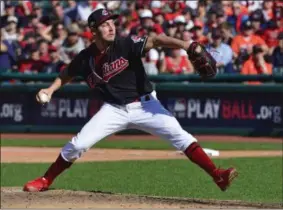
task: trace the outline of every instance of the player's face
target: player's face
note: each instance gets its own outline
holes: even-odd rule
[[[110,42],[114,41],[115,37],[116,31],[115,23],[113,19],[109,19],[111,20],[108,20],[101,24],[98,28],[99,33],[100,37],[103,41]]]

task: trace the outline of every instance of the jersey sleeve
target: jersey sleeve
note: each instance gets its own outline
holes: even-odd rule
[[[144,48],[147,41],[148,36],[142,36],[132,35],[128,37],[127,38],[127,46],[124,47],[129,47],[129,55],[132,55],[136,57],[140,57],[144,56],[146,52],[145,52]]]
[[[74,57],[70,63],[70,64],[67,65],[65,70],[68,76],[73,77],[81,76],[83,63],[83,51],[82,51]]]

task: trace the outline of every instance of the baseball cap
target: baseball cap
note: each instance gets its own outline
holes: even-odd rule
[[[7,19],[8,24],[10,22],[18,23],[18,18],[14,16],[9,16]]]
[[[262,19],[262,15],[261,11],[257,10],[253,12],[252,12],[249,18],[251,22],[252,21],[261,21]]]
[[[5,8],[10,8],[16,6],[14,5],[10,2],[6,2],[5,4]]]
[[[68,36],[69,35],[78,35],[80,33],[80,29],[78,25],[74,24],[75,25],[69,25],[67,29]]]
[[[148,9],[144,9],[140,14],[140,16],[139,14],[140,18],[153,18],[153,16],[152,11]]]
[[[98,9],[94,11],[93,11],[88,18],[88,26],[91,28],[95,28],[97,27],[104,22],[110,19],[116,19],[120,16],[116,14],[113,14],[109,11],[105,9]]]
[[[252,26],[250,21],[247,21],[243,22],[241,26],[242,30],[247,30],[252,29]]]
[[[174,19],[174,22],[177,24],[186,24],[186,21],[184,16],[182,15],[178,15],[180,16],[176,16]]]

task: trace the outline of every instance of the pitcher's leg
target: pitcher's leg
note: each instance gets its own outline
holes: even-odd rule
[[[197,139],[195,138],[181,127],[179,123],[173,115],[168,111],[157,101],[152,103],[146,103],[141,109],[139,114],[137,112],[131,116],[133,120],[134,128],[146,131],[154,135],[160,136],[162,138],[170,141],[173,146],[177,149],[182,151],[191,161],[199,166],[209,174],[223,191],[227,188],[232,180],[237,174],[236,170],[232,168],[225,170],[217,169],[214,163],[208,156],[197,142]]]
[[[81,157],[84,152],[85,152],[100,140],[116,132],[126,129],[128,122],[128,118],[125,111],[119,109],[108,104],[104,104],[101,108],[97,114],[86,124],[76,136],[62,148],[61,152],[54,163],[50,166],[43,176],[37,179],[27,183],[24,187],[24,191],[43,191],[48,189],[48,188],[53,182],[57,176],[72,165],[74,161]]]

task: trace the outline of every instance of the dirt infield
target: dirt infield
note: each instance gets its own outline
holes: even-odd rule
[[[273,143],[283,142],[282,138],[260,137],[250,137],[234,136],[220,135],[222,136],[216,135],[195,135],[195,136],[198,140],[199,141],[204,141],[225,142],[270,142],[268,143],[275,142]],[[33,139],[37,140],[44,139],[70,139],[76,134],[31,134],[27,133],[19,134],[12,134],[6,133],[4,134],[0,134],[1,135],[1,139]],[[158,137],[151,135],[113,135],[108,138],[110,140],[122,140],[120,139],[127,140],[141,139],[150,140],[159,140],[159,137]]]
[[[134,160],[149,160],[172,159],[187,159],[181,152],[177,151],[170,151],[148,150],[136,150],[110,149],[91,149],[85,153],[83,157],[78,160],[78,162],[101,161],[111,161]],[[10,163],[14,162],[21,163],[37,162],[40,163],[49,162],[53,162],[60,152],[61,148],[45,148],[27,147],[23,148],[19,147],[1,147],[1,163]],[[243,157],[271,157],[282,156],[283,152],[281,151],[220,151],[220,155],[212,158],[220,158]],[[34,157],[38,157],[35,159]]]
[[[219,208],[223,209],[232,208],[280,208],[279,204],[253,204],[240,201],[225,201],[205,200],[170,198],[163,198],[128,195],[109,194],[93,192],[84,192],[61,190],[52,190],[40,193],[24,193],[20,187],[1,187],[1,208],[66,208],[70,209],[77,208],[165,208]],[[184,155],[177,151],[138,150],[104,149],[91,149],[77,162],[92,161],[110,161],[133,160],[146,160],[169,159],[187,159]],[[62,148],[57,148],[1,147],[1,163],[24,162],[24,163],[35,162],[53,162]],[[220,155],[214,158],[247,157],[283,156],[282,151],[220,151]],[[225,139],[229,141],[277,142],[283,141],[282,139],[256,138],[251,139],[240,137],[198,136],[199,141],[224,141]],[[28,134],[21,134],[17,135],[13,134],[1,134],[1,139],[69,139],[73,134],[55,135],[46,135],[38,134],[34,135]],[[112,136],[110,140],[125,139],[149,139],[156,140],[157,138],[153,136],[145,135],[147,136]],[[33,156],[37,156],[36,160]]]

